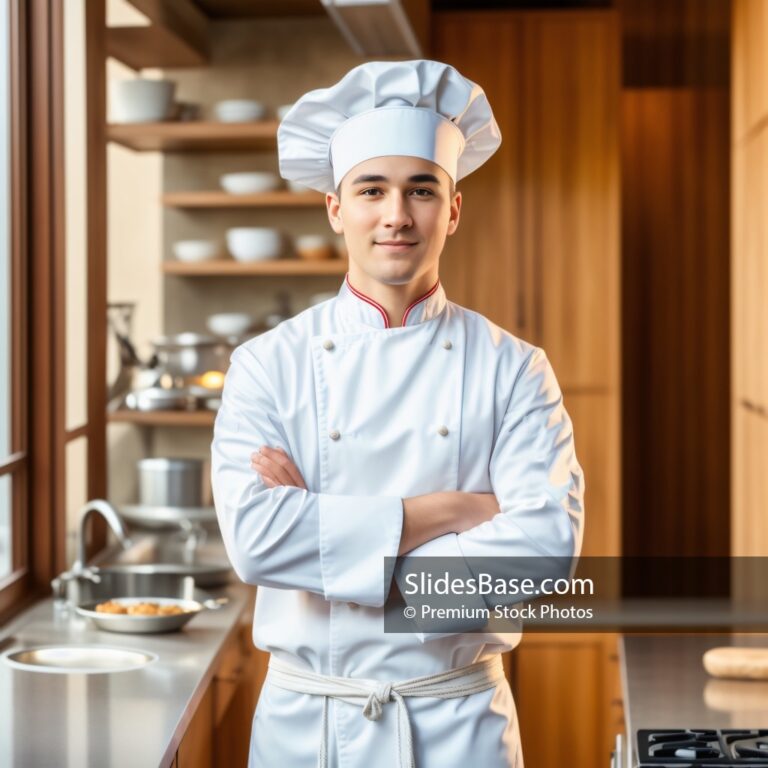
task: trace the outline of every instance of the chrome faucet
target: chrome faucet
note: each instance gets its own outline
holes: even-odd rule
[[[104,500],[96,499],[87,503],[81,510],[78,545],[78,556],[71,570],[77,572],[87,570],[85,566],[86,554],[86,537],[87,523],[93,512],[99,512],[109,525],[123,548],[127,549],[132,545],[125,524],[113,506]]]
[[[101,580],[98,574],[98,568],[94,569],[86,566],[86,534],[88,520],[94,512],[100,513],[114,533],[122,547],[126,549],[132,545],[124,522],[112,505],[105,500],[97,499],[89,502],[81,509],[78,542],[78,555],[71,569],[62,573],[51,582],[55,599],[64,599],[66,595],[66,584],[71,581],[84,579],[98,584]]]

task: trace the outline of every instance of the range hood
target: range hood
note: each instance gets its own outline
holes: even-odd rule
[[[404,56],[420,58],[424,55],[423,48],[428,24],[429,0],[321,0],[324,8],[355,52],[364,56]]]

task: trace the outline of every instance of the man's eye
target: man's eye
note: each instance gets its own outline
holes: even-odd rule
[[[381,191],[377,188],[368,188],[361,191],[360,194],[366,196],[375,196]]]
[[[424,197],[433,196],[433,190],[426,188],[418,188],[413,190],[414,196]]]

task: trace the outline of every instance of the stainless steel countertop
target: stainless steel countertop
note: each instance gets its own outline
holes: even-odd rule
[[[0,662],[0,765],[10,768],[81,768],[88,765],[103,768],[133,768],[171,762],[182,736],[207,685],[211,680],[219,652],[250,605],[250,589],[238,582],[210,594],[230,597],[230,602],[219,610],[201,612],[179,632],[162,635],[133,635],[102,632],[71,612],[64,613],[50,600],[42,601],[0,630],[0,646],[6,636],[16,638],[2,651],[54,644],[95,644],[143,650],[157,654],[158,660],[139,670],[106,674],[55,674],[21,671]]]
[[[622,679],[627,739],[633,750],[637,729],[660,728],[768,728],[768,682],[716,679],[709,676],[703,667],[702,656],[707,649],[722,646],[768,647],[768,635],[681,635],[651,636],[623,636],[621,645]],[[630,765],[636,765],[633,754]]]

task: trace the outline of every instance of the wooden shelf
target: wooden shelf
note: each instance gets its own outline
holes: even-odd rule
[[[208,64],[208,34],[209,22],[206,14],[189,0],[127,0],[149,20],[148,26],[120,26],[108,27],[105,32],[107,54],[135,70],[150,68],[198,67]]]
[[[207,54],[187,45],[170,31],[162,27],[150,26],[146,27],[111,27],[106,30],[107,55],[116,59],[136,71],[151,67],[162,68],[199,67],[207,64]]]
[[[320,15],[325,12],[320,0],[194,0],[195,4],[209,17],[215,19],[252,18],[274,16],[303,16]]]
[[[126,124],[108,124],[107,129],[108,140],[136,151],[161,151],[165,152],[186,151],[227,151],[250,150],[272,150],[276,148],[277,119],[243,123],[226,123],[211,121],[167,122]]]
[[[317,207],[324,206],[325,196],[318,192],[297,193],[286,190],[282,190],[256,194],[236,195],[214,189],[213,191],[186,191],[165,193],[162,197],[163,206],[178,208],[243,208],[266,207],[287,207],[292,208]]]
[[[128,423],[147,426],[205,427],[213,426],[216,414],[212,411],[146,411],[118,410],[107,414],[108,423]]]
[[[168,275],[191,276],[303,276],[344,275],[348,269],[348,263],[346,259],[335,258],[324,260],[279,259],[247,263],[224,259],[190,263],[178,261],[165,261],[162,266],[163,272]]]

